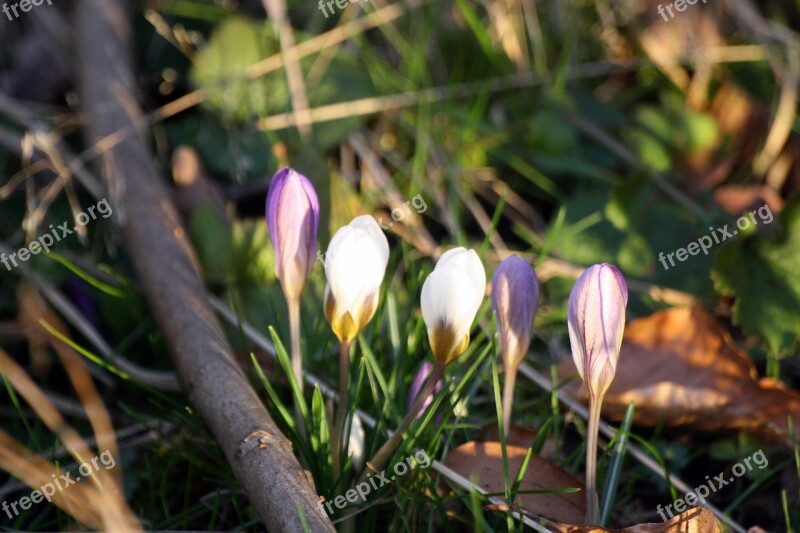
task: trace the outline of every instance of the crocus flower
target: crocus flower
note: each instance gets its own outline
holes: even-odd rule
[[[412,382],[409,389],[408,402],[407,408],[410,411],[416,399],[422,391],[422,388],[426,380],[433,370],[433,365],[426,361],[422,365]],[[417,419],[424,413],[433,400],[433,395],[439,393],[443,385],[441,380],[438,380],[434,388],[433,394],[429,395],[425,400],[417,415]]]
[[[266,204],[266,215],[270,238],[275,251],[275,274],[280,281],[284,293],[287,299],[297,299],[301,294],[308,275],[314,263],[317,243],[317,234],[319,223],[319,202],[313,186],[307,178],[288,167],[284,167],[275,174],[269,186]]]
[[[587,431],[586,462],[586,519],[589,524],[598,520],[598,502],[596,490],[596,453],[600,414],[603,399],[614,377],[622,341],[625,322],[625,311],[628,297],[626,284],[622,275],[616,267],[604,263],[587,268],[577,281],[571,292],[568,304],[568,326],[573,358],[580,376],[586,385],[589,392],[590,405]]]
[[[325,256],[325,271],[327,282],[324,299],[324,313],[338,339],[345,344],[351,342],[357,334],[372,318],[377,308],[380,288],[388,262],[389,254],[388,241],[373,217],[364,215],[355,218],[346,226],[339,229],[332,238]]]
[[[421,295],[421,307],[423,318],[427,326],[429,341],[435,358],[440,364],[447,365],[459,355],[465,351],[469,343],[469,331],[485,294],[486,278],[484,268],[475,251],[460,247],[445,252],[438,261],[434,269],[424,282]]]
[[[332,238],[325,256],[325,271],[327,282],[325,290],[323,312],[339,342],[340,353],[339,374],[339,399],[332,434],[333,441],[332,452],[335,478],[341,474],[341,452],[339,444],[344,433],[349,401],[348,375],[351,343],[358,333],[372,318],[377,308],[381,284],[385,274],[389,256],[388,241],[374,217],[363,215],[355,218],[347,225],[339,229]]]
[[[500,264],[492,278],[492,306],[496,315],[498,339],[506,367],[518,365],[526,354],[531,340],[533,319],[538,305],[539,295],[539,285],[534,270],[528,262],[512,254]]]
[[[368,468],[363,471],[358,481],[365,482],[370,473],[377,474],[384,468],[403,438],[405,432],[421,411],[441,379],[447,364],[464,352],[469,343],[469,332],[484,295],[486,282],[484,269],[475,251],[462,248],[455,248],[444,253],[439,259],[434,269],[424,282],[421,295],[421,311],[428,330],[429,341],[436,363],[427,378],[417,378],[424,382],[421,392],[410,395],[414,398],[406,415],[390,439],[386,441],[367,463]]]
[[[515,380],[518,367],[526,355],[531,340],[533,319],[538,305],[539,293],[538,280],[530,263],[512,254],[500,264],[493,277],[491,294],[492,306],[496,316],[496,325],[501,354],[506,375],[503,394],[503,424],[506,435],[509,431],[511,410]]]
[[[612,265],[603,263],[590,267],[579,277],[570,294],[568,306],[568,326],[573,358],[580,376],[588,388],[590,395],[601,399],[608,389],[614,377],[620,350],[625,322],[625,311],[628,296],[626,284],[620,271]]]

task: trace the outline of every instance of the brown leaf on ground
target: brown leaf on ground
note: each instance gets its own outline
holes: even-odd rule
[[[714,515],[707,509],[699,507],[688,510],[666,522],[641,524],[621,529],[608,529],[597,526],[574,526],[545,522],[544,525],[554,532],[559,533],[718,533],[722,530],[721,525]]]
[[[700,308],[671,308],[631,322],[626,329],[616,375],[603,404],[603,414],[613,419],[621,419],[628,404],[633,401],[636,405],[635,424],[654,425],[661,421],[672,426],[685,425],[708,431],[729,430],[745,430],[767,438],[788,441],[787,416],[792,415],[795,421],[800,419],[800,393],[788,389],[780,382],[767,378],[759,379],[754,365],[747,354],[736,346],[724,327]],[[586,396],[578,379],[564,386],[566,391],[586,402]],[[559,365],[559,377],[565,379],[576,372],[573,361],[568,360]]]
[[[506,434],[506,443],[525,448],[530,448],[534,442],[538,434],[538,429],[511,424],[508,436]],[[497,423],[490,423],[483,427],[478,434],[476,441],[499,441],[499,431]],[[552,435],[548,435],[538,455],[543,458],[549,460],[555,457],[556,447],[556,442]]]
[[[784,201],[771,187],[764,185],[745,185],[733,184],[718,187],[714,192],[714,201],[729,213],[734,216],[738,216],[743,213],[767,205],[773,214],[777,214],[783,207]]]
[[[563,522],[582,523],[585,515],[585,496],[583,492],[583,483],[575,477],[546,460],[534,454],[531,459],[519,488],[520,491],[571,488],[581,488],[579,492],[549,494],[521,494],[514,502],[532,515],[545,517]],[[445,465],[468,479],[472,479],[480,487],[490,493],[503,493],[505,489],[501,443],[495,441],[489,442],[478,442],[472,441],[463,444],[450,452],[444,460]],[[510,478],[514,479],[527,452],[526,448],[509,444],[506,448],[508,459]]]

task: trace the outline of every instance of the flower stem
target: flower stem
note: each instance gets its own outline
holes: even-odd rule
[[[598,522],[598,498],[596,490],[596,475],[597,447],[599,427],[600,414],[603,396],[596,398],[591,394],[587,434],[586,457],[586,523],[589,524]]]
[[[366,466],[360,476],[358,482],[365,482],[368,478],[368,473],[377,474],[383,471],[387,463],[402,440],[405,432],[415,419],[422,408],[427,398],[433,394],[437,383],[442,377],[446,366],[437,362],[414,401],[411,408],[399,426],[392,435],[381,447],[370,460],[366,461]]]
[[[503,426],[505,438],[507,441],[509,433],[515,382],[517,373],[517,366],[506,364],[506,375],[504,385],[502,405],[503,419]]]
[[[342,473],[343,456],[342,455],[346,437],[347,438],[345,425],[349,408],[349,373],[350,353],[351,341],[340,342],[339,367],[339,392],[335,418],[334,426],[331,436],[331,446],[334,475],[334,479],[337,479]]]
[[[291,351],[291,359],[293,374],[301,395],[303,394],[304,387],[302,361],[301,344],[300,319],[300,302],[299,298],[287,298],[289,316]],[[294,405],[295,417],[298,432],[301,436],[305,436],[305,424],[300,407],[300,399],[295,399]]]

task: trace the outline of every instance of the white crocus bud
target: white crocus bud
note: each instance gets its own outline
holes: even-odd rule
[[[434,269],[423,284],[421,299],[421,310],[427,327],[429,340],[434,357],[439,364],[446,365],[466,350],[469,343],[469,331],[485,295],[486,279],[484,267],[475,251],[459,247],[448,251],[441,256]]]
[[[355,218],[346,226],[339,229],[332,238],[325,256],[325,272],[327,280],[324,301],[324,314],[340,342],[349,343],[371,319],[376,311],[381,285],[388,262],[389,254],[388,241],[373,217],[364,215]]]

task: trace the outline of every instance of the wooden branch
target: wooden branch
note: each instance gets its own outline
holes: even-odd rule
[[[295,532],[304,530],[299,510],[311,531],[335,531],[321,507],[312,484],[291,452],[291,444],[282,436],[232,355],[232,351],[208,303],[193,253],[178,215],[158,177],[151,155],[140,132],[126,137],[102,155],[103,174],[108,183],[115,214],[121,214],[124,239],[158,323],[166,336],[174,364],[193,405],[204,419],[217,439],[236,476],[269,530],[275,532]],[[79,92],[88,120],[89,140],[97,141],[135,124],[143,124],[141,111],[131,90],[136,80],[130,57],[131,27],[127,1],[123,0],[82,0],[77,3],[76,20]]]

